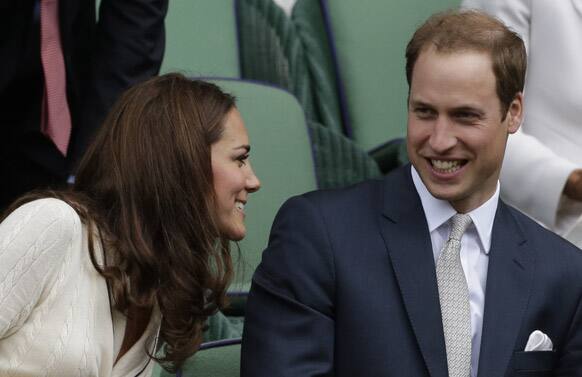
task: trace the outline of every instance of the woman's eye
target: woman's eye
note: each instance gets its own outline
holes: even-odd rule
[[[241,167],[245,165],[246,165],[247,159],[248,161],[249,155],[247,154],[243,155],[242,155],[237,158],[237,161]]]

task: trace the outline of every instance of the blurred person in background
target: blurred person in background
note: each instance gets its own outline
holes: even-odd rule
[[[159,360],[170,370],[180,367],[184,360],[195,352],[200,344],[205,320],[225,304],[224,296],[233,272],[228,245],[230,240],[240,240],[246,235],[244,208],[250,194],[258,190],[261,184],[250,166],[248,135],[233,98],[211,83],[189,80],[180,75],[172,74],[151,79],[128,90],[114,106],[79,165],[74,186],[66,191],[41,191],[25,195],[15,202],[0,227],[0,376],[67,376],[78,375],[108,377],[151,376],[157,339],[163,339],[165,346]]]
[[[509,140],[501,176],[503,197],[510,203],[554,231],[582,247],[582,144],[582,97],[580,90],[582,83],[582,2],[578,0],[546,1],[516,0],[464,0],[461,5],[466,8],[477,8],[497,17],[521,36],[525,43],[528,55],[528,69],[525,86],[525,118],[520,131]]]
[[[64,186],[72,169],[83,153],[111,106],[122,92],[131,85],[156,75],[160,68],[165,46],[164,20],[169,0],[135,0],[127,1],[101,0],[97,18],[95,0],[1,0],[0,5],[0,55],[2,59],[0,74],[0,171],[2,186],[0,190],[0,210],[5,209],[15,198],[32,189]]]

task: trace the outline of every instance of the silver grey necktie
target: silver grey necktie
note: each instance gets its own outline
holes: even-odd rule
[[[449,377],[469,377],[471,368],[471,323],[468,288],[460,258],[461,238],[467,228],[471,223],[471,218],[465,214],[456,214],[452,219],[451,233],[437,261],[436,271],[446,348]]]

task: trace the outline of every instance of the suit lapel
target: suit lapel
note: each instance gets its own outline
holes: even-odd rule
[[[504,376],[514,349],[517,336],[530,294],[535,262],[534,253],[528,251],[526,240],[523,232],[504,203],[500,201],[494,222],[487,278],[484,315],[478,376],[497,377]]]
[[[394,271],[412,327],[428,370],[432,377],[447,377],[446,355],[434,261],[428,227],[421,203],[411,179],[409,164],[385,179],[383,214],[380,225],[382,235],[392,262]]]

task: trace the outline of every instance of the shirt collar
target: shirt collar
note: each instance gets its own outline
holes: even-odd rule
[[[411,164],[411,171],[413,182],[418,193],[423,207],[430,234],[449,220],[456,212],[449,202],[435,198],[428,190],[424,184],[415,168]],[[498,180],[496,190],[492,197],[483,204],[469,213],[475,227],[484,251],[488,255],[491,245],[491,237],[494,219],[498,204],[499,199],[500,185]]]

